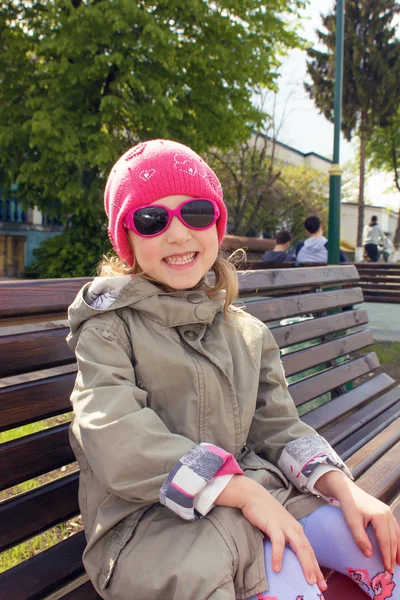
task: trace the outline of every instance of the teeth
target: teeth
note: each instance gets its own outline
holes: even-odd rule
[[[164,259],[167,264],[183,265],[192,262],[195,257],[196,253],[197,252],[193,252],[180,257],[167,257]]]

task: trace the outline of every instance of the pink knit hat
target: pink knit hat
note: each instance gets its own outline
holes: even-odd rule
[[[135,262],[123,222],[126,215],[134,209],[149,204],[169,195],[185,195],[195,198],[207,198],[215,201],[219,205],[220,215],[217,224],[218,239],[221,246],[225,233],[227,220],[227,212],[220,182],[215,174],[199,155],[186,146],[173,141],[159,139],[140,143],[126,152],[116,163],[112,169],[107,182],[105,193],[105,210],[109,220],[108,234],[116,252],[130,267]]]

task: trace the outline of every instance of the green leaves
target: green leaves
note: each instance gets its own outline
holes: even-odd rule
[[[83,213],[88,206],[102,211],[102,195],[107,175],[114,161],[131,145],[140,140],[158,137],[169,137],[188,144],[198,151],[213,147],[228,148],[247,138],[254,127],[261,123],[264,116],[251,105],[252,89],[255,85],[273,86],[281,52],[298,44],[299,40],[291,24],[303,0],[226,0],[215,2],[204,0],[141,0],[36,0],[32,2],[10,1],[0,7],[0,176],[3,187],[18,180],[22,200],[47,212],[57,204],[61,217]]]

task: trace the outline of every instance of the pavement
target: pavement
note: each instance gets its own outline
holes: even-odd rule
[[[400,342],[400,305],[398,304],[370,303],[366,302],[359,307],[367,310],[369,321],[368,327],[372,331],[373,337],[375,341],[390,342]]]

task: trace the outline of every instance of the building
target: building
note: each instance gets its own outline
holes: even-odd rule
[[[24,275],[25,267],[30,265],[33,257],[33,251],[46,239],[62,232],[63,228],[57,219],[51,219],[36,209],[23,210],[21,204],[16,196],[6,193],[0,194],[0,277],[20,277]]]

